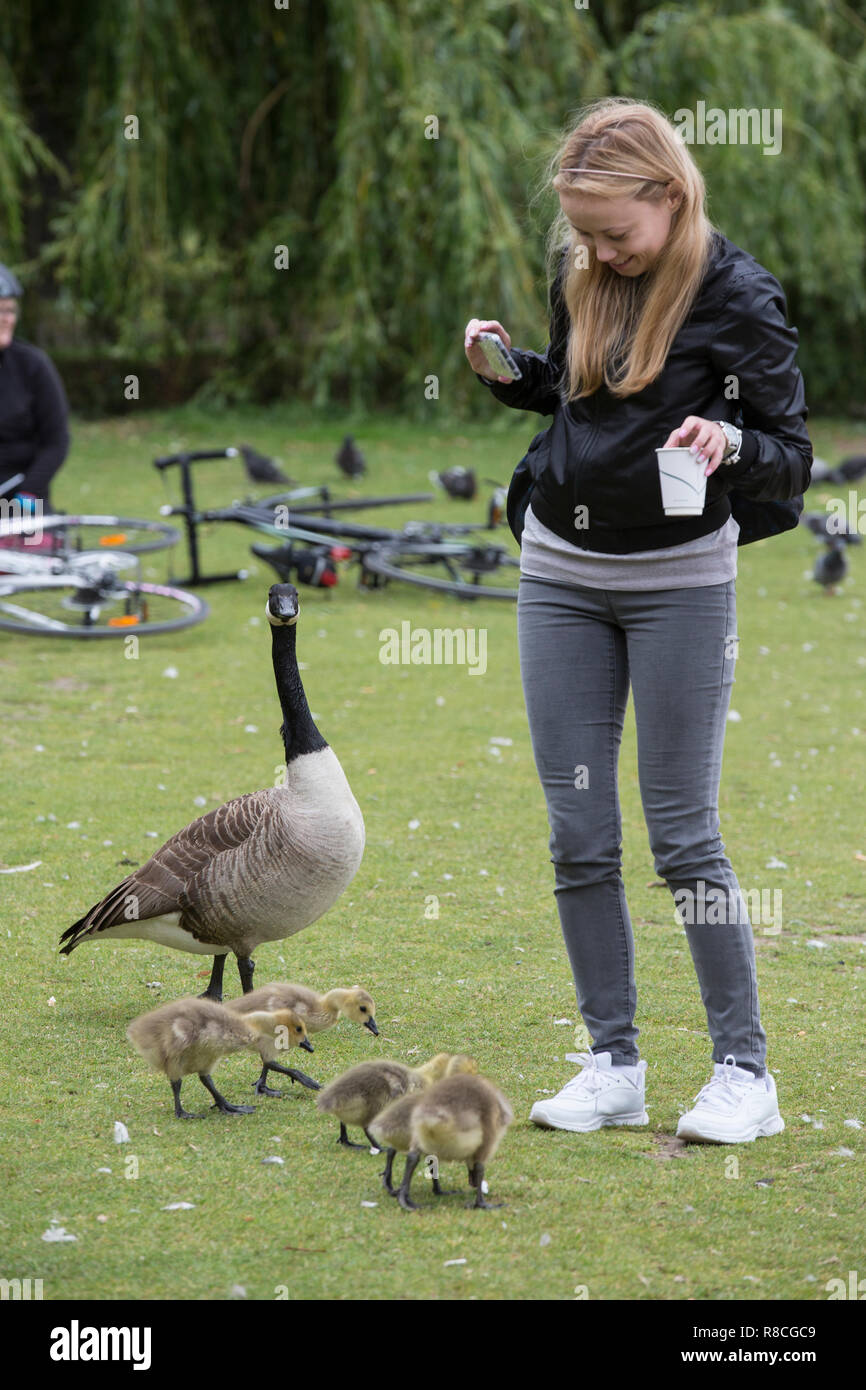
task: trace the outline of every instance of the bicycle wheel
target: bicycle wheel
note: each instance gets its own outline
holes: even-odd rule
[[[170,586],[120,580],[112,570],[96,580],[82,581],[69,576],[47,576],[38,579],[9,576],[0,579],[0,630],[26,635],[69,637],[79,639],[122,637],[180,631],[201,622],[209,613],[209,605],[197,595]]]
[[[51,543],[38,546],[38,553],[50,553],[122,550],[131,554],[151,553],[174,546],[180,539],[180,531],[166,523],[107,515],[53,515],[0,520],[0,545],[6,543],[30,553],[37,553],[37,547],[26,539],[44,533],[44,540]]]
[[[469,599],[487,598],[516,602],[520,560],[498,545],[465,545],[443,543],[439,544],[387,545],[368,551],[361,556],[362,576],[373,576],[371,587],[377,587],[381,580],[395,580]]]

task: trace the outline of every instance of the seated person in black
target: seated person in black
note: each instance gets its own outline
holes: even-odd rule
[[[10,501],[16,499],[25,511],[33,511],[40,502],[44,515],[51,512],[50,483],[66,458],[69,446],[68,407],[61,379],[50,359],[42,350],[24,341],[14,339],[21,287],[13,273],[0,263],[0,498]]]

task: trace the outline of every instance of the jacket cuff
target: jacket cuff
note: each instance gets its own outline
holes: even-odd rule
[[[754,433],[748,429],[742,428],[742,435],[740,457],[736,464],[724,464],[720,465],[726,470],[728,477],[735,479],[741,476],[750,468],[757,458],[759,450],[758,441]]]

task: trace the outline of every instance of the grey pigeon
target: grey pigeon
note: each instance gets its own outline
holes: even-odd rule
[[[336,456],[336,463],[340,470],[349,478],[355,478],[363,476],[367,470],[366,462],[362,453],[351,435],[347,435],[344,439]]]
[[[432,475],[451,497],[469,500],[473,500],[477,493],[477,479],[473,470],[458,465],[434,475]]]
[[[862,544],[862,538],[858,533],[847,528],[833,513],[804,513],[799,518],[800,524],[805,526],[816,536],[825,541],[830,541],[836,539],[848,544]]]
[[[866,474],[866,455],[853,455],[845,458],[833,469],[822,459],[813,456],[811,472],[810,486],[823,485],[841,486],[857,481]]]
[[[827,593],[833,592],[848,572],[848,564],[843,544],[839,541],[830,541],[826,549],[818,558],[815,565],[813,576],[816,582],[822,585]]]
[[[292,480],[285,475],[276,465],[272,459],[262,455],[248,445],[241,445],[240,449],[248,475],[254,482],[290,484]]]
[[[840,479],[849,482],[855,482],[866,474],[866,455],[849,456],[842,460],[835,470]]]

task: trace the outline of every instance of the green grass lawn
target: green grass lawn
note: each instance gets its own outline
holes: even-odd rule
[[[377,1000],[380,1039],[344,1022],[320,1038],[302,1067],[324,1082],[360,1059],[387,1055],[417,1063],[437,1050],[469,1051],[512,1100],[516,1119],[488,1172],[496,1212],[467,1211],[468,1193],[436,1200],[416,1177],[420,1213],[409,1216],[382,1192],[380,1157],[340,1150],[310,1091],[259,1102],[255,1115],[175,1122],[168,1083],[148,1070],[123,1036],[130,1019],[160,1002],[201,990],[209,960],[138,942],[82,946],[69,960],[56,952],[59,933],[178,828],[229,797],[272,784],[282,754],[264,601],[273,574],[257,561],[247,582],[209,589],[210,619],[188,632],[143,640],[136,660],[118,642],[80,643],[0,635],[2,868],[42,861],[32,872],[0,876],[3,989],[1,1276],[43,1278],[45,1298],[228,1299],[239,1285],[250,1299],[575,1299],[584,1287],[590,1299],[827,1299],[826,1281],[864,1267],[863,1133],[845,1120],[866,1121],[863,977],[866,964],[866,635],[866,552],[850,551],[851,575],[833,598],[808,578],[817,543],[803,528],[739,551],[739,652],[720,801],[723,838],[743,889],[783,889],[783,931],[774,937],[755,925],[763,1016],[786,1132],[742,1147],[682,1146],[673,1139],[678,1117],[711,1074],[710,1046],[692,961],[667,888],[657,888],[638,792],[634,722],[630,705],[620,763],[625,878],[637,944],[638,1014],[650,1127],[577,1136],[536,1130],[526,1119],[533,1100],[567,1080],[579,1017],[555,910],[544,801],[534,768],[520,689],[513,604],[470,605],[405,587],[364,594],[347,574],[335,592],[303,590],[298,646],[309,701],[365,813],[368,846],[356,880],[323,920],[293,938],[257,951],[257,981],[291,978],[322,989],[362,983]],[[166,494],[149,461],[169,449],[250,441],[301,480],[339,482],[332,455],[348,423],[309,424],[292,411],[218,416],[187,410],[75,427],[74,449],[55,490],[62,507],[154,517]],[[426,489],[428,469],[462,463],[505,482],[538,424],[518,419],[438,429],[379,420],[355,427],[371,472],[340,493]],[[488,669],[477,678],[458,666],[383,666],[378,633],[408,620],[416,627],[484,627]],[[218,506],[245,494],[239,461],[201,466],[201,502]],[[206,538],[205,563],[222,569],[247,563],[249,534],[225,527]],[[810,421],[816,452],[832,460],[864,443],[845,421]],[[234,1055],[215,1074],[229,1100],[249,1101],[257,1058]],[[481,519],[483,506],[440,499],[426,511],[445,518]],[[187,1105],[202,1110],[206,1095],[194,1078],[183,1086]],[[75,1243],[43,1242],[52,1220],[76,1236]],[[114,1144],[114,1121],[128,1126],[130,1143]],[[457,1167],[443,1172],[446,1187],[465,1181]],[[240,991],[231,959],[226,986]]]

